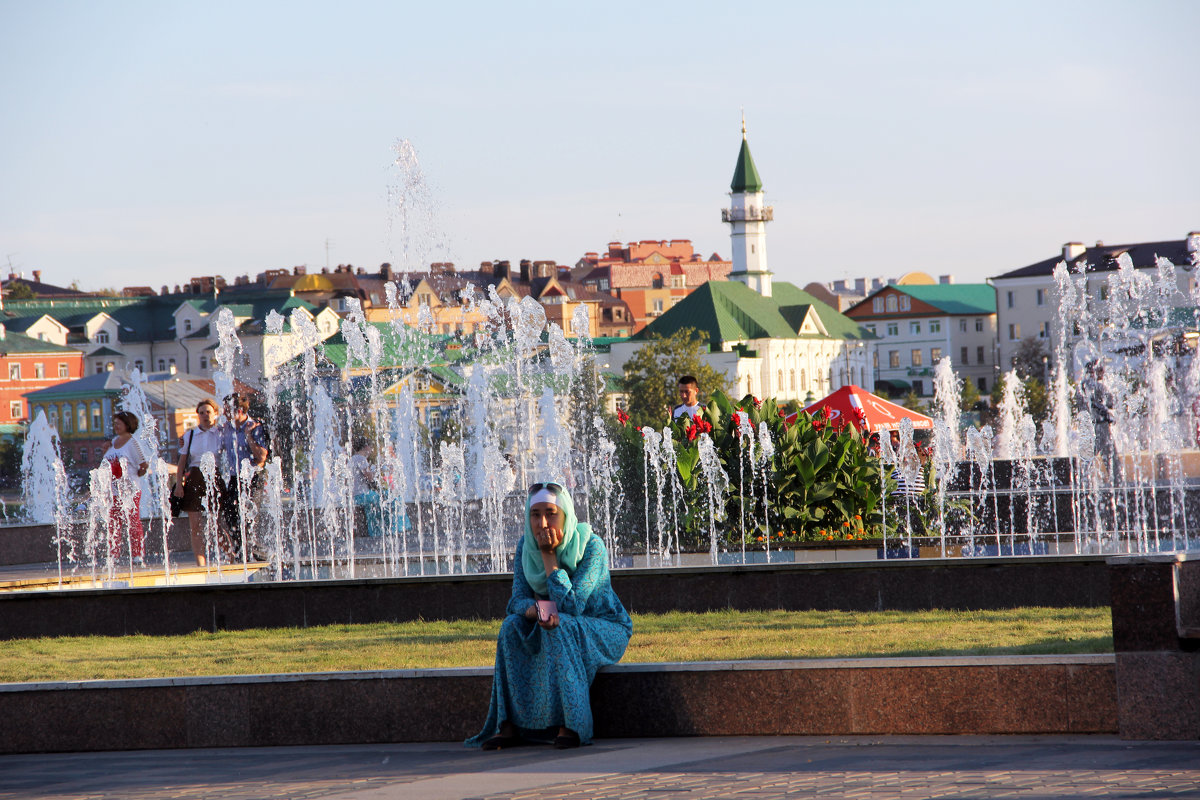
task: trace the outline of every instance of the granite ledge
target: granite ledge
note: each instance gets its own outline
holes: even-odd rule
[[[602,674],[643,673],[858,669],[995,667],[1116,664],[1115,653],[1077,654],[905,657],[873,657],[838,659],[745,660],[737,661],[623,663],[602,668]],[[0,683],[0,693],[116,689],[334,681],[474,677],[491,677],[493,667],[445,668],[263,674],[71,681]]]

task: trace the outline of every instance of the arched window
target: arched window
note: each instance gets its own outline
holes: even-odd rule
[[[102,330],[97,332],[95,339],[97,343],[105,344],[109,343],[110,339],[109,334],[107,331]]]
[[[72,409],[70,404],[65,404],[61,406],[62,424],[63,424],[62,431],[64,433],[71,433],[73,425],[72,426],[73,418]]]
[[[199,362],[201,370],[205,370],[208,369],[208,360],[207,356],[202,355]]]
[[[110,372],[114,371],[115,367],[115,363],[111,361],[107,361],[105,365],[105,371]]]
[[[189,333],[192,332],[193,326],[192,320],[186,319],[184,323],[185,328],[185,332]]]
[[[91,429],[97,432],[102,431],[103,423],[101,412],[101,407],[99,402],[91,402]]]
[[[885,306],[886,304],[886,311],[893,313],[897,311],[897,298],[895,294],[887,296]]]
[[[797,390],[796,377],[796,372],[794,368],[790,370],[790,389],[793,393]]]
[[[802,368],[800,372],[800,391],[807,391],[808,387],[807,376],[806,370]]]
[[[664,281],[662,273],[655,273],[652,279],[652,288],[656,289],[660,289],[664,287]]]
[[[165,360],[160,358],[158,361],[158,371],[165,371],[166,367]]]
[[[776,392],[782,391],[784,387],[783,380],[783,372],[780,368],[777,372]]]
[[[76,405],[77,428],[79,432],[86,432],[88,429],[87,418],[87,407],[85,403],[80,403]],[[86,448],[84,454],[86,458]]]

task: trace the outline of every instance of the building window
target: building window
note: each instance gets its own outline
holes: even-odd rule
[[[922,366],[922,350],[918,349],[913,349],[911,352],[911,362],[912,366],[917,367]]]
[[[1045,305],[1045,289],[1040,289],[1040,288],[1036,290],[1036,305],[1041,306]]]
[[[103,424],[101,413],[101,407],[99,402],[91,402],[91,429],[98,432],[98,431],[102,430]]]
[[[879,314],[884,312],[884,299],[881,297],[877,297],[873,299],[872,310],[873,308],[873,313]]]
[[[879,352],[876,348],[873,352],[873,368],[878,370],[879,366]]]
[[[62,422],[62,429],[63,433],[72,433],[73,414],[70,404],[63,404],[61,414]]]
[[[34,366],[34,375],[35,379],[45,379],[45,367],[43,363],[36,363]]]
[[[47,409],[45,409],[39,406],[39,410],[46,414],[51,426],[56,429],[58,428],[58,412],[56,406],[52,406]]]
[[[115,363],[111,361],[105,363],[105,371],[110,372],[114,371],[115,367]]]
[[[897,336],[898,334],[899,327],[898,323],[888,323],[887,328],[887,334],[890,336]]]
[[[93,455],[97,462],[102,458],[104,450],[101,446],[97,446],[94,448]]]
[[[975,328],[976,332],[984,332],[984,323],[982,318],[975,318]]]
[[[12,419],[21,419],[23,410],[22,401],[19,400],[10,402],[10,415]]]
[[[109,343],[110,339],[109,332],[102,330],[98,331],[95,338],[97,343],[105,344]]]
[[[63,378],[69,378],[69,368],[68,364],[59,362],[58,367],[58,377]]]
[[[898,368],[900,365],[900,355],[899,351],[891,350],[893,351],[889,351],[889,368]]]
[[[202,370],[207,370],[209,365],[208,364],[208,356],[201,355],[199,361],[199,365]]]
[[[1100,301],[1106,301],[1109,297],[1109,288],[1106,284],[1102,284],[1099,288],[1098,296]]]
[[[796,377],[796,373],[795,369],[790,369],[790,390],[793,392],[797,391]]]
[[[1041,324],[1041,328],[1039,332],[1039,338],[1048,339],[1050,336],[1050,321],[1043,321]]]
[[[655,299],[653,302],[653,310],[655,314],[660,314],[663,312],[663,308],[664,304],[662,299]]]
[[[968,329],[967,320],[964,318],[959,320],[959,328],[961,333],[966,333]]]
[[[1006,294],[1006,300],[1007,308],[1012,309],[1015,305],[1014,292],[1009,290]]]
[[[969,352],[969,347],[963,346],[960,350],[960,364],[966,366],[969,362],[968,356]]]
[[[920,321],[911,321],[910,324],[910,334],[921,334],[921,325]]]
[[[899,298],[899,310],[902,312],[906,312],[911,310],[911,298],[906,295],[901,295]]]
[[[144,364],[143,360],[135,360],[135,367],[139,370],[144,371]]]
[[[193,329],[193,325],[192,320],[186,318],[184,322],[185,332],[187,333],[191,333]]]
[[[885,304],[887,312],[892,313],[897,311],[897,296],[893,294],[887,296]]]
[[[808,386],[806,370],[802,368],[800,374],[800,389],[807,392]]]
[[[664,286],[662,273],[655,273],[652,279],[652,289],[662,289]]]
[[[863,326],[867,331],[873,335],[877,334],[876,325],[873,323],[869,324],[866,324]]]
[[[923,381],[919,380],[914,380],[912,386],[913,391],[918,395],[924,395],[923,385]]]
[[[784,386],[783,381],[783,373],[782,369],[777,370],[777,375],[776,392],[783,391]]]
[[[14,381],[21,380],[21,371],[19,363],[14,363],[9,365],[9,379]]]
[[[941,348],[931,348],[930,355],[930,359],[931,365],[936,365],[940,361],[942,357],[942,353]]]
[[[1020,339],[1020,327],[1019,323],[1011,323],[1008,327],[1008,337],[1010,341],[1015,341]]]
[[[158,369],[160,372],[166,370],[166,365],[165,360],[160,358],[158,361]]]
[[[95,364],[95,374],[102,374],[104,370],[103,367],[103,363],[98,360]]]
[[[981,393],[987,393],[987,379],[984,377],[980,377],[977,382],[978,384],[978,388]]]
[[[77,428],[80,433],[88,431],[87,418],[87,408],[85,403],[80,403],[76,406]]]
[[[941,333],[941,320],[931,320],[929,323],[929,333]]]

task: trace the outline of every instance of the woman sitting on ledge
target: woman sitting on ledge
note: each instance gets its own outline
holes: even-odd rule
[[[512,596],[499,634],[490,708],[483,730],[466,744],[492,750],[518,746],[529,740],[550,741],[561,750],[590,742],[593,727],[588,688],[600,667],[617,662],[624,653],[632,631],[631,619],[611,588],[606,548],[588,524],[578,522],[569,493],[557,483],[532,485],[527,502],[526,532],[516,549]]]

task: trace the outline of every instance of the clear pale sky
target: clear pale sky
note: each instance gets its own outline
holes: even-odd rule
[[[436,259],[471,268],[483,259],[552,259],[568,264],[614,240],[689,238],[703,254],[729,255],[728,229],[720,221],[738,149],[743,106],[751,147],[777,220],[767,228],[770,265],[780,279],[798,282],[923,270],[975,281],[1055,255],[1066,240],[1115,243],[1179,238],[1200,227],[1200,47],[1200,2],[682,2],[678,3],[84,2],[0,0],[0,266],[90,288],[182,283],[191,275],[236,275],[308,264],[348,263],[373,269],[385,261],[414,270]],[[393,165],[401,139],[415,147],[423,179]]]

